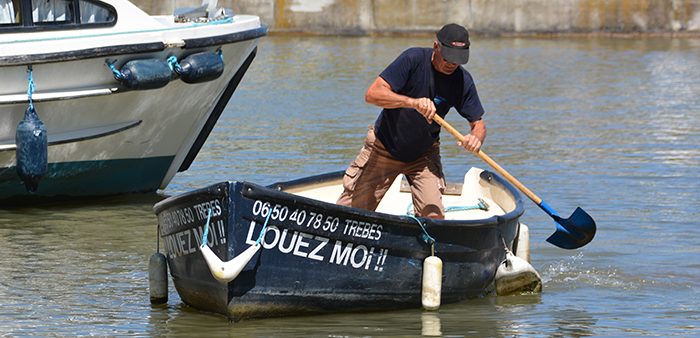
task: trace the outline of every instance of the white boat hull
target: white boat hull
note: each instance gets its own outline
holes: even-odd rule
[[[255,55],[257,44],[267,31],[255,16],[234,16],[233,22],[204,24],[174,23],[171,17],[150,17],[119,1],[107,1],[119,11],[119,17],[139,21],[138,25],[126,19],[109,28],[70,31],[68,37],[57,32],[0,34],[0,78],[4,79],[0,91],[0,202],[26,204],[40,199],[94,196],[153,191],[165,188],[177,172],[187,170]],[[201,52],[216,52],[220,50],[225,66],[223,74],[215,80],[191,85],[174,77],[165,87],[145,90],[128,90],[114,78],[107,61],[119,69],[128,61],[146,59],[166,59],[171,55],[180,60],[189,55]],[[36,87],[32,99],[38,115],[46,126],[48,134],[48,173],[40,184],[36,195],[28,196],[23,183],[16,173],[15,130],[30,102],[27,94],[29,69]],[[29,34],[42,34],[40,39]]]

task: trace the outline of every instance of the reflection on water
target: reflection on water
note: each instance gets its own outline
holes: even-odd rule
[[[691,336],[700,322],[700,265],[693,260],[700,252],[700,230],[697,226],[700,184],[700,46],[699,39],[505,39],[473,38],[469,71],[473,74],[486,112],[488,135],[483,150],[565,217],[579,205],[595,218],[599,228],[594,241],[578,251],[556,249],[544,241],[555,229],[554,222],[529,201],[522,220],[530,226],[532,265],[543,275],[543,293],[501,297],[488,296],[442,307],[437,313],[418,310],[267,319],[230,323],[222,316],[198,312],[183,305],[171,283],[167,305],[152,308],[148,301],[147,258],[157,250],[156,219],[151,209],[159,199],[225,180],[246,180],[266,184],[331,171],[344,170],[362,145],[367,126],[373,123],[379,109],[364,103],[364,91],[386,65],[409,46],[430,46],[433,39],[366,37],[269,37],[262,40],[258,56],[190,170],[179,174],[165,191],[149,196],[126,196],[72,204],[0,210],[0,246],[4,253],[0,269],[0,336],[97,336],[376,337],[380,336],[491,337],[538,336],[575,337],[598,336]],[[451,138],[445,140],[441,151],[448,181],[461,181],[469,166],[487,167],[474,156],[458,149]],[[463,132],[468,132],[468,124],[452,112],[446,120]]]
[[[0,334],[14,336],[33,334],[48,336],[87,335],[96,332],[106,335],[127,333],[133,322],[139,322],[150,309],[143,296],[148,294],[144,257],[154,248],[155,231],[153,225],[156,220],[151,211],[152,204],[162,199],[157,195],[143,196],[136,195],[106,199],[96,202],[85,202],[0,211],[0,247],[4,248],[0,271],[0,293],[2,300],[0,311]]]
[[[421,313],[421,335],[429,337],[441,337],[442,335],[441,326],[441,322],[440,318],[437,313],[431,312],[425,312]]]

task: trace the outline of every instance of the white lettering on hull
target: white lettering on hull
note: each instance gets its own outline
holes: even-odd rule
[[[300,227],[312,228],[316,230],[322,230],[325,232],[334,233],[342,231],[342,234],[358,238],[373,240],[380,240],[382,236],[383,225],[379,224],[349,219],[342,220],[338,217],[333,216],[298,208],[291,212],[289,207],[278,204],[272,205],[268,202],[264,202],[257,200],[253,204],[252,211],[253,215],[265,218],[269,215],[271,221],[282,222],[291,222]],[[341,224],[345,225],[341,228]]]
[[[173,255],[180,256],[196,252],[202,244],[202,237],[204,233],[204,225],[190,229],[188,229],[166,236],[163,238],[166,251]],[[211,247],[222,244],[227,242],[224,229],[224,220],[219,220],[211,224],[207,240],[207,245]]]
[[[376,249],[372,246],[336,240],[332,243],[330,238],[289,229],[280,230],[279,226],[267,225],[261,244],[265,250],[276,250],[281,253],[321,262],[327,261],[331,264],[347,266],[357,269],[369,270],[374,267],[373,271],[382,272],[388,249]],[[349,219],[342,220],[337,217],[297,208],[292,211],[288,206],[255,200],[252,209],[253,216],[259,216],[281,224],[327,232],[331,235],[335,234],[376,241],[382,238],[384,227],[380,224]],[[162,229],[184,226],[196,222],[200,222],[208,218],[210,210],[212,218],[221,216],[223,212],[221,202],[217,199],[187,207],[163,212],[159,218]],[[174,233],[163,238],[166,249],[171,255],[181,256],[197,252],[203,241],[204,225]],[[227,243],[224,220],[212,221],[206,244],[211,247]],[[254,245],[259,237],[255,232],[256,221],[251,221],[248,229],[245,244]]]
[[[159,222],[162,230],[165,230],[176,227],[185,226],[198,221],[206,220],[209,214],[209,210],[211,210],[211,218],[221,216],[222,212],[221,202],[216,199],[179,209],[165,211],[159,215]]]
[[[280,230],[277,226],[269,225],[264,229],[265,233],[261,242],[263,248],[267,250],[276,250],[284,254],[289,254],[322,262],[327,259],[329,263],[354,267],[352,268],[369,270],[372,265],[375,271],[382,272],[384,263],[388,253],[388,249],[379,249],[379,253],[375,255],[375,247],[368,247],[362,244],[346,243],[336,239],[331,248],[327,247],[331,240],[329,238],[296,231],[290,234],[288,229]],[[249,226],[246,244],[254,246],[260,233],[254,237],[256,222],[252,221]]]

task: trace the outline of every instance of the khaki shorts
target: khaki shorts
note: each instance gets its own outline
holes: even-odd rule
[[[414,209],[416,216],[444,218],[444,212],[442,197],[445,187],[445,181],[442,169],[438,141],[424,155],[414,162],[407,163],[394,159],[386,150],[380,141],[375,138],[374,129],[370,127],[364,145],[359,154],[346,171],[343,182],[344,191],[338,199],[337,204],[374,211],[395,179],[400,174],[404,174],[411,188]]]

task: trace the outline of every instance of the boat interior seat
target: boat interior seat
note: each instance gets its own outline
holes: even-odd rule
[[[464,175],[464,183],[447,183],[446,189],[443,195],[443,204],[446,210],[445,218],[450,220],[461,219],[480,219],[497,215],[502,215],[506,213],[493,199],[490,189],[483,187],[480,183],[481,178],[480,175],[483,170],[476,168],[472,168]],[[412,199],[410,188],[403,175],[399,175],[392,184],[376,210],[378,212],[397,215],[404,215],[413,214]],[[468,209],[478,206],[480,201],[479,199],[483,200],[488,206],[488,211],[481,208]]]
[[[502,200],[493,195],[494,191],[481,181],[482,179],[481,174],[484,170],[473,167],[464,175],[464,182],[461,187],[459,194],[451,195],[443,194],[443,204],[446,210],[446,219],[480,219],[497,215],[504,215],[505,213],[501,205],[496,202]],[[482,200],[488,207],[488,211],[481,208],[476,208]]]

